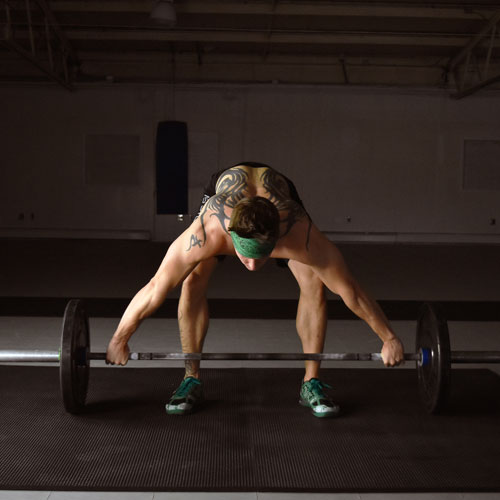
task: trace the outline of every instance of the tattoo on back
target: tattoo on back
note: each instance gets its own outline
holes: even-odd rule
[[[248,187],[248,174],[243,168],[233,167],[222,174],[216,183],[216,194],[208,199],[201,209],[199,216],[203,233],[203,240],[198,239],[196,235],[191,235],[189,248],[185,251],[189,251],[195,246],[200,248],[206,243],[207,237],[205,227],[207,212],[211,211],[210,217],[216,216],[226,234],[230,218],[226,213],[225,208],[233,209],[239,201],[246,197],[245,191]],[[265,169],[259,178],[268,195],[268,198],[280,212],[287,212],[281,218],[281,222],[285,227],[284,232],[279,236],[282,237],[289,233],[294,224],[301,219],[307,218],[309,222],[306,241],[306,246],[308,250],[312,221],[304,208],[298,203],[290,198],[290,192],[288,184],[283,176],[271,169]]]
[[[290,190],[288,184],[282,175],[271,169],[266,169],[261,176],[262,185],[266,190],[269,195],[269,199],[273,202],[279,211],[287,211],[286,217],[281,218],[281,223],[285,223],[285,230],[281,237],[286,236],[297,221],[306,217],[309,221],[306,242],[307,250],[309,246],[309,240],[312,223],[311,219],[304,208],[298,203],[290,198]]]
[[[283,177],[275,171],[267,168],[262,174],[260,178],[262,185],[266,190],[269,195],[269,200],[276,206],[279,211],[288,209],[287,201],[291,200],[288,185]]]
[[[232,168],[221,175],[216,184],[216,194],[207,200],[201,211],[199,216],[202,227],[203,235],[203,241],[198,240],[202,247],[206,242],[205,217],[208,211],[213,211],[210,217],[215,216],[219,221],[224,231],[228,233],[227,228],[230,218],[225,211],[226,207],[231,209],[235,207],[238,202],[245,197],[244,192],[248,185],[248,174],[242,169],[236,168]],[[188,250],[192,249],[191,245]]]

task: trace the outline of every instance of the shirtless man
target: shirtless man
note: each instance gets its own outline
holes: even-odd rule
[[[381,353],[385,366],[396,366],[404,361],[403,347],[377,303],[369,297],[350,273],[338,249],[313,224],[302,203],[292,182],[284,176],[267,165],[246,162],[215,174],[206,191],[199,214],[187,230],[172,243],[154,277],[135,296],[127,308],[107,348],[107,363],[125,365],[129,355],[128,341],[143,320],[153,314],[161,305],[170,291],[182,283],[178,314],[182,348],[185,353],[201,353],[209,319],[206,295],[209,279],[220,257],[226,255],[236,256],[249,271],[257,271],[271,258],[284,259],[297,281],[300,289],[296,326],[305,353],[321,353],[324,345],[327,319],[325,287],[340,296],[349,309],[366,322],[383,342]],[[339,414],[339,408],[324,391],[327,386],[318,379],[320,363],[315,361],[305,361],[305,373],[300,392],[300,404],[310,408],[316,417],[330,417]],[[191,412],[202,399],[199,361],[186,361],[186,376],[166,406],[168,414],[185,414]]]

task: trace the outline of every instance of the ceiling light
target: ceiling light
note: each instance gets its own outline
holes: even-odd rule
[[[174,26],[176,24],[177,18],[174,6],[173,5],[173,0],[157,0],[151,12],[151,18],[155,21],[162,24],[170,26]]]

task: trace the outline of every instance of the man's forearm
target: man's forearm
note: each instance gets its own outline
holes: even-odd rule
[[[370,327],[379,337],[383,342],[390,341],[396,337],[384,313],[377,302],[368,296],[359,286],[355,286],[352,292],[347,297],[342,297],[347,306],[359,317],[367,323]]]
[[[155,311],[157,307],[153,299],[154,297],[154,283],[151,281],[137,293],[127,307],[113,336],[114,342],[126,343],[138,328],[142,320],[149,316]]]

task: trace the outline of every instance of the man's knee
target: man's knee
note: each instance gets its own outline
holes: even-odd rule
[[[323,283],[317,275],[309,266],[301,265],[296,265],[298,264],[290,260],[289,266],[297,281],[300,288],[301,294],[302,296],[307,297],[313,300],[322,302],[326,301],[325,288]]]
[[[182,285],[182,294],[191,297],[205,294],[206,286],[206,280],[202,278],[198,273],[192,272],[185,279]]]
[[[214,262],[204,262],[197,266],[185,279],[182,285],[182,293],[184,296],[197,297],[201,295],[205,295],[208,285],[210,277],[217,262],[214,258]]]
[[[300,287],[301,291],[301,294],[306,296],[312,301],[324,303],[326,300],[325,288],[321,280],[320,280],[315,276],[309,279]]]

